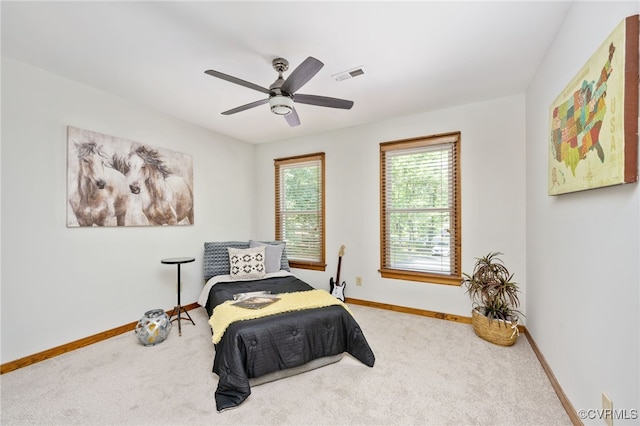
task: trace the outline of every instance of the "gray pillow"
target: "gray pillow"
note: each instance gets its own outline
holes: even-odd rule
[[[272,273],[280,271],[281,267],[281,260],[282,256],[285,246],[284,244],[269,244],[257,241],[249,240],[249,248],[258,247],[265,247],[265,267],[266,273]]]
[[[249,248],[249,242],[245,241],[228,241],[224,242],[204,242],[204,256],[203,260],[204,274],[204,279],[205,281],[214,276],[219,275],[230,275],[230,269],[229,256],[227,247],[241,249]]]
[[[287,255],[286,248],[286,242],[282,241],[258,241],[256,242],[263,243],[269,245],[280,245],[284,246],[284,247],[281,258],[281,264],[280,269],[283,270],[290,272],[290,268]]]

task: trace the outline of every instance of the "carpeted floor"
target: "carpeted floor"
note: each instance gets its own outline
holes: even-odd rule
[[[182,337],[175,325],[167,341],[147,348],[138,343],[132,331],[107,340],[0,376],[1,425],[195,425],[199,424],[358,425],[567,425],[571,423],[524,335],[511,347],[497,346],[478,338],[469,325],[355,305],[350,305],[376,356],[376,365],[370,369],[347,354],[340,362],[296,376],[254,387],[251,396],[238,408],[218,413],[215,408],[214,395],[218,376],[211,372],[214,353],[205,310],[201,308],[189,311],[197,326],[183,321]]]

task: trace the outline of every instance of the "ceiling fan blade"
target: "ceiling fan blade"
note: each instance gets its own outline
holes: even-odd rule
[[[296,110],[293,108],[290,114],[284,115],[285,118],[290,127],[294,127],[300,125],[300,120]]]
[[[271,93],[269,89],[259,86],[255,84],[223,73],[213,70],[208,70],[204,72],[211,76],[219,78],[245,87],[259,91],[263,93],[269,94]]]
[[[238,112],[244,111],[248,109],[268,103],[270,101],[267,99],[263,99],[247,104],[243,105],[221,113],[223,115],[229,115],[234,114]]]
[[[313,77],[317,74],[320,69],[325,65],[322,62],[312,57],[308,57],[292,72],[282,85],[280,90],[289,94],[293,94],[309,81]]]
[[[294,97],[294,102],[325,107],[337,108],[342,109],[351,109],[354,103],[353,101],[341,99],[322,96],[302,94],[295,94]]]

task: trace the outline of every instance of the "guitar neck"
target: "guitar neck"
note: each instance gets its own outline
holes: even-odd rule
[[[342,256],[339,256],[338,266],[337,270],[336,281],[336,285],[340,286],[340,274],[341,266]]]

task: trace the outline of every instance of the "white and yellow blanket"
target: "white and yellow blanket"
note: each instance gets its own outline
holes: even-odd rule
[[[209,323],[213,331],[213,335],[212,340],[214,344],[219,343],[226,330],[231,323],[238,321],[254,319],[286,312],[325,307],[335,305],[343,306],[347,311],[351,312],[347,305],[324,290],[312,290],[298,292],[277,294],[279,300],[272,304],[259,309],[249,309],[233,305],[237,301],[229,300],[215,307],[211,316]]]

